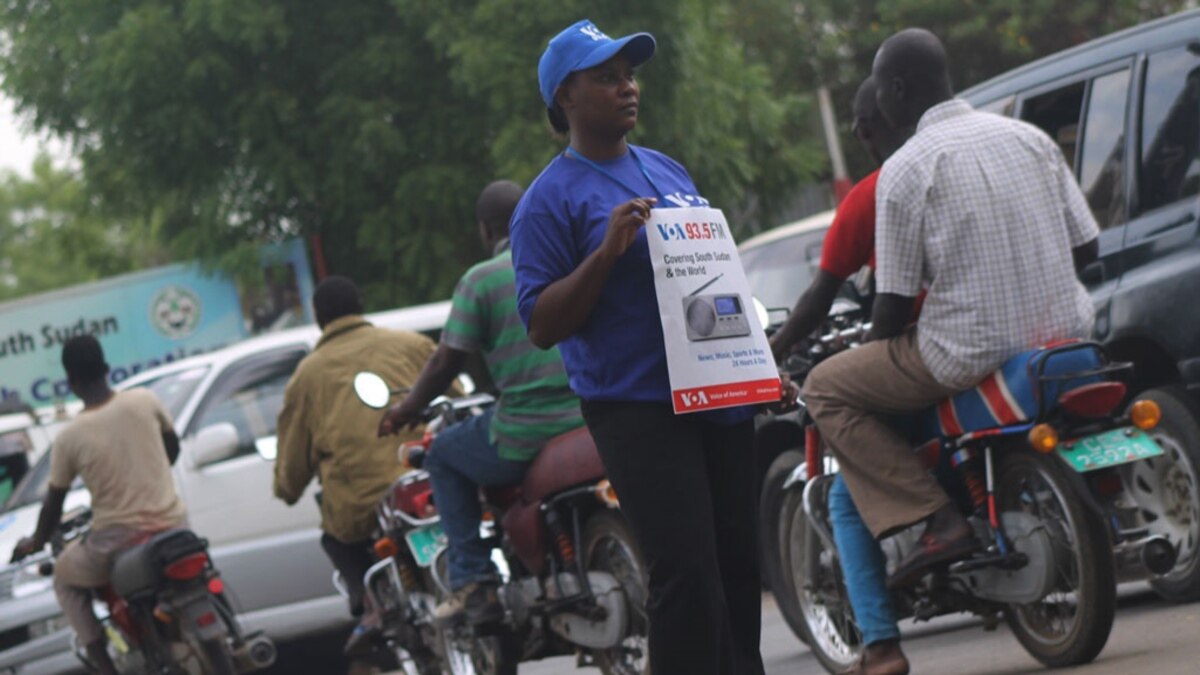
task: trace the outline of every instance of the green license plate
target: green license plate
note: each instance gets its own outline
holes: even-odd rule
[[[1118,429],[1075,440],[1060,446],[1056,451],[1078,472],[1086,472],[1136,461],[1164,454],[1160,446],[1143,431],[1131,427]]]
[[[430,566],[438,552],[447,545],[447,538],[439,522],[409,531],[405,536],[406,541],[418,565],[422,567]]]

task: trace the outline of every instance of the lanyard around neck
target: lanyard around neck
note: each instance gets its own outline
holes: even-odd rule
[[[571,157],[577,160],[606,177],[629,192],[635,197],[644,197],[643,193],[634,189],[607,169],[596,162],[583,156],[572,147],[568,146],[566,153]],[[665,201],[666,197],[651,177],[645,165],[631,146],[627,149],[630,155],[636,162],[640,170],[660,200]]]

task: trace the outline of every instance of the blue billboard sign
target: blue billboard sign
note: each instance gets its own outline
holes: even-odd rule
[[[0,399],[16,396],[37,407],[70,396],[60,359],[62,344],[71,337],[87,333],[95,335],[103,346],[114,384],[138,372],[169,362],[222,347],[256,334],[313,322],[310,304],[313,284],[303,243],[297,240],[262,248],[263,276],[261,283],[239,284],[224,275],[206,273],[193,263],[172,265],[51,292],[0,305]]]

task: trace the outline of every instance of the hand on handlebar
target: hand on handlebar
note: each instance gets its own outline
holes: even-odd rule
[[[44,544],[39,545],[33,537],[24,537],[18,541],[14,548],[10,563],[17,563],[27,557],[40,551],[44,546]]]
[[[402,430],[411,429],[423,423],[422,410],[413,411],[407,405],[409,399],[406,398],[386,410],[380,421],[377,432],[378,438],[399,433]]]
[[[781,396],[780,400],[774,403],[768,404],[768,408],[777,413],[781,413],[786,412],[796,407],[800,392],[800,386],[793,381],[788,373],[780,371],[781,389]]]

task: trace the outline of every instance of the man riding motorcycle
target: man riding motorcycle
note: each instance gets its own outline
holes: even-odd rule
[[[1043,133],[1026,124],[976,112],[952,95],[942,44],[929,32],[910,28],[885,41],[876,56],[873,75],[879,108],[894,127],[916,126],[916,134],[883,165],[877,187],[876,251],[878,271],[871,343],[826,360],[808,375],[804,397],[814,420],[838,460],[846,484],[871,534],[880,539],[921,521],[927,524],[915,550],[899,564],[887,586],[898,587],[919,579],[929,567],[970,556],[977,544],[965,519],[914,456],[908,443],[889,426],[884,416],[916,412],[973,385],[1013,354],[1060,339],[1087,336],[1092,324],[1091,300],[1072,272],[1095,255],[1098,228],[1058,148]],[[853,672],[905,673],[909,667],[896,642],[868,651]],[[879,548],[863,548],[847,573],[847,584],[873,579],[876,594],[882,557],[867,563],[868,574],[852,570]],[[916,328],[908,328],[916,298],[924,288],[928,294]],[[856,557],[852,547],[842,559]]]
[[[829,496],[833,532],[843,565],[846,588],[864,643],[863,663],[874,667],[889,664],[890,672],[907,672],[907,661],[899,647],[900,632],[885,584],[886,570],[882,551],[863,523],[841,477],[836,480]],[[801,296],[785,324],[772,336],[771,347],[777,361],[781,360],[800,339],[811,334],[826,317],[841,286],[849,276],[865,266],[875,267],[875,193],[879,171],[876,170],[853,187],[841,204],[824,240],[819,268],[812,283]],[[914,131],[911,127],[895,128],[883,117],[876,104],[876,88],[873,78],[867,77],[857,91],[854,104],[854,133],[864,148],[879,165],[904,144]]]
[[[61,521],[64,499],[75,477],[80,477],[91,495],[92,527],[84,539],[71,543],[55,560],[54,586],[61,608],[92,663],[103,675],[116,675],[116,668],[108,653],[103,628],[92,611],[93,591],[108,584],[116,554],[148,539],[151,534],[185,525],[185,508],[176,491],[170,468],[179,454],[179,442],[168,413],[153,393],[143,389],[114,392],[106,381],[109,370],[100,344],[93,335],[70,338],[63,346],[62,361],[71,390],[85,405],[75,420],[59,433],[52,448],[49,484],[34,535],[19,541],[13,556],[14,562],[43,548]]]
[[[570,389],[558,349],[540,350],[530,342],[517,314],[512,259],[508,246],[508,223],[524,191],[510,180],[490,183],[477,199],[476,214],[481,238],[494,257],[471,268],[461,279],[453,295],[451,314],[442,333],[441,342],[408,395],[385,413],[378,427],[382,436],[418,422],[425,407],[461,372],[471,353],[482,353],[500,394],[495,408],[440,432],[423,464],[430,476],[433,493],[448,541],[449,585],[453,594],[435,609],[435,619],[444,623],[464,614],[472,624],[488,624],[504,617],[497,593],[498,581],[488,546],[480,539],[481,508],[478,496],[479,487],[519,483],[546,440],[583,425],[578,399]]]
[[[290,505],[296,504],[315,475],[321,480],[321,545],[347,585],[352,613],[363,618],[345,646],[349,653],[367,645],[379,622],[373,608],[364,606],[363,576],[372,563],[371,536],[376,523],[374,513],[376,503],[404,469],[396,457],[395,443],[378,440],[371,431],[373,413],[359,404],[352,392],[353,377],[362,370],[375,370],[402,386],[411,383],[434,348],[433,341],[415,332],[377,328],[362,317],[363,305],[358,287],[346,277],[332,276],[319,283],[313,294],[314,313],[323,333],[313,352],[301,361],[285,390],[284,403],[278,418],[274,494]]]

